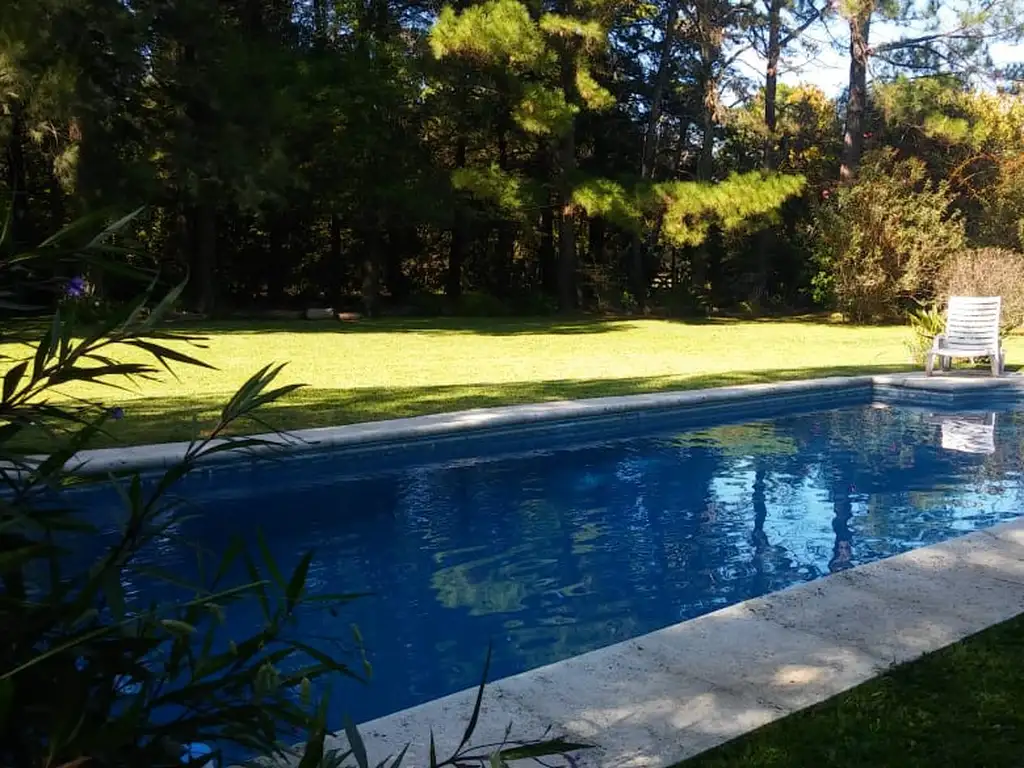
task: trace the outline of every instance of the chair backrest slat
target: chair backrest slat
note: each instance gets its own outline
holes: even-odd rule
[[[1001,309],[1001,297],[977,297],[951,296],[948,305],[946,323],[946,337],[948,343],[963,345],[992,345],[998,341],[999,336]]]

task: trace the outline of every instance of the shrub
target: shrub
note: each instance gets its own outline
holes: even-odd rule
[[[965,236],[963,223],[957,213],[950,213],[951,196],[945,183],[933,184],[928,179],[924,165],[918,160],[897,160],[891,151],[866,158],[858,183],[836,190],[817,210],[813,227],[815,258],[819,270],[814,280],[816,300],[833,304],[852,321],[882,321],[900,318],[914,299],[928,300],[935,295],[936,279],[949,257],[964,249]]]
[[[949,295],[978,296],[1001,296],[1003,300],[1002,309],[1002,321],[1005,331],[1024,325],[1024,254],[1002,248],[982,248],[963,251],[953,255],[947,260],[936,281],[937,292],[942,301]]]
[[[908,322],[913,334],[911,339],[907,344],[908,351],[912,362],[919,363],[924,362],[926,352],[931,348],[935,337],[944,331],[945,319],[944,314],[935,303],[922,303],[918,308],[908,314]]]
[[[51,396],[63,382],[83,381],[116,387],[127,379],[151,377],[172,364],[205,366],[186,350],[202,340],[170,331],[161,324],[185,286],[173,288],[146,313],[151,291],[97,328],[85,329],[77,319],[75,302],[63,302],[22,358],[3,360],[0,407],[0,766],[177,767],[242,755],[311,768],[369,765],[357,729],[347,722],[348,752],[325,750],[327,707],[312,683],[330,675],[362,676],[359,655],[353,667],[307,643],[296,630],[301,610],[341,610],[351,596],[307,596],[306,577],[313,553],[306,553],[292,574],[281,574],[268,554],[253,556],[239,542],[217,554],[195,546],[200,574],[195,585],[183,584],[180,576],[147,565],[146,551],[157,545],[187,546],[176,531],[185,505],[171,495],[178,481],[214,454],[270,445],[261,439],[221,437],[233,421],[256,417],[256,409],[294,390],[298,385],[273,386],[281,367],[264,366],[227,402],[212,434],[189,445],[181,461],[153,479],[72,477],[64,468],[101,433],[106,420],[124,415],[102,402],[65,401]],[[107,255],[102,245],[113,231],[108,228],[83,251],[62,247],[57,237],[39,251],[0,260],[0,296],[14,296],[38,275],[48,282],[55,269],[72,265],[78,269]],[[451,758],[431,758],[430,765],[502,765],[521,758],[565,753],[578,747],[558,740],[470,747],[483,691],[482,683],[463,739]],[[115,482],[124,507],[116,532],[100,531],[66,490],[84,482]],[[258,606],[264,622],[250,637],[225,637],[224,616],[245,600]],[[124,584],[148,582],[172,584],[182,598],[158,603],[125,590]],[[41,430],[50,447],[45,457],[28,456],[20,437],[29,429]],[[148,353],[151,362],[118,362],[118,348]],[[83,278],[71,278],[62,290],[70,299],[82,292]],[[297,750],[288,746],[301,738],[305,746]]]

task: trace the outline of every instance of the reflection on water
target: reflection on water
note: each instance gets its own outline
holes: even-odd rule
[[[653,436],[497,460],[419,467],[360,477],[347,476],[342,460],[303,458],[272,467],[223,469],[188,482],[181,492],[195,501],[202,515],[183,524],[182,534],[217,552],[232,535],[263,531],[283,570],[293,567],[304,550],[316,548],[309,579],[314,592],[373,592],[335,617],[320,613],[303,617],[302,630],[316,644],[351,638],[350,624],[359,624],[374,671],[373,683],[366,691],[334,687],[334,707],[361,721],[475,684],[488,642],[493,643],[493,677],[504,676],[632,637],[746,599],[1017,516],[1021,498],[1020,446],[1024,428],[1021,414],[940,416],[919,411],[857,407],[679,434]],[[992,451],[964,451],[979,442],[948,440],[949,424],[990,426]],[[173,546],[151,554],[163,566],[185,574],[195,565]],[[258,611],[239,606],[228,609],[229,629],[258,627]]]
[[[966,453],[991,454],[995,452],[995,435],[996,413],[992,413],[979,416],[941,416],[941,427],[942,445],[943,449],[958,451]]]

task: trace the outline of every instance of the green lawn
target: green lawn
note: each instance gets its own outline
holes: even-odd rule
[[[786,718],[683,763],[679,768],[878,768],[892,766],[902,768],[983,768],[1018,768],[1024,764],[1024,615],[894,671],[812,708]]]
[[[110,426],[118,442],[133,443],[188,439],[207,422],[241,382],[265,362],[288,362],[285,379],[306,384],[307,388],[270,408],[265,417],[278,428],[290,429],[341,424],[503,404],[627,394],[818,376],[902,370],[906,365],[908,329],[899,327],[856,327],[816,320],[679,322],[659,320],[451,319],[365,321],[354,323],[224,323],[189,326],[187,330],[207,335],[207,349],[195,351],[217,371],[178,367],[179,381],[169,375],[126,392],[77,385],[64,392],[68,396],[98,396],[125,409],[125,420]],[[1011,361],[1024,353],[1024,343],[1015,339],[1010,348]],[[138,353],[128,349],[124,359],[138,359]]]

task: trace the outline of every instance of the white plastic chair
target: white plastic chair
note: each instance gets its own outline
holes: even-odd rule
[[[990,357],[992,376],[1002,375],[1006,355],[1000,344],[1001,297],[978,297],[950,296],[948,305],[945,332],[934,337],[932,348],[926,353],[926,374],[930,376],[933,372],[935,357],[940,358],[943,370],[949,370],[953,357]]]

